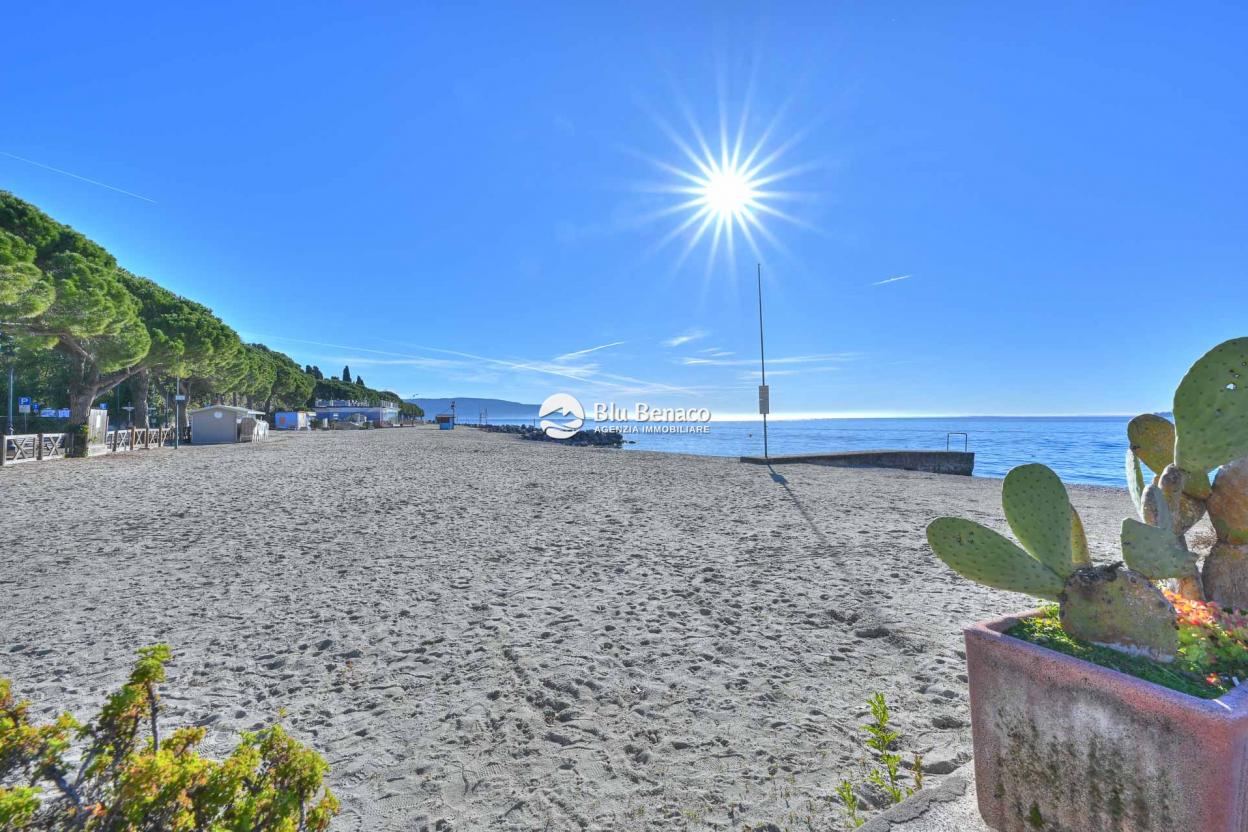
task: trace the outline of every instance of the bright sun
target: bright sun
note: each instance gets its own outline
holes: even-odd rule
[[[705,177],[705,181],[701,188],[701,196],[704,205],[712,211],[720,222],[737,220],[741,213],[756,207],[755,198],[758,193],[754,183],[748,178],[745,172],[731,166],[722,169],[717,165],[712,167],[710,175]]]
[[[710,243],[706,268],[708,277],[722,248],[730,266],[736,263],[736,238],[743,239],[755,258],[762,259],[760,244],[765,241],[770,247],[784,252],[784,247],[763,221],[769,219],[804,225],[800,220],[777,207],[777,202],[805,198],[810,194],[776,189],[775,184],[812,169],[811,165],[797,165],[778,170],[778,161],[798,142],[799,134],[768,148],[776,139],[778,118],[766,126],[753,144],[745,142],[749,107],[745,106],[734,131],[729,130],[722,106],[717,146],[714,150],[688,110],[686,116],[692,135],[686,138],[657,116],[655,120],[684,156],[685,167],[647,156],[651,162],[676,180],[664,184],[651,186],[643,190],[678,195],[679,201],[642,219],[647,221],[675,215],[685,215],[655,246],[656,252],[682,236],[686,242],[674,268],[679,269],[696,246],[709,237]]]

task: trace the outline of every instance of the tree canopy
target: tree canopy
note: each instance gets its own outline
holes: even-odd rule
[[[321,372],[307,373],[289,357],[260,344],[244,344],[235,331],[203,305],[180,296],[143,277],[124,270],[104,248],[8,192],[0,191],[0,327],[29,367],[31,380],[63,386],[73,414],[71,422],[81,425],[94,401],[128,380],[138,417],[145,418],[149,386],[153,379],[184,379],[181,391],[201,400],[240,399],[251,407],[306,407]]]

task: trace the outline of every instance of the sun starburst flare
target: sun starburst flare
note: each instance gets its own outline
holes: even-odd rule
[[[800,164],[777,170],[779,161],[801,138],[800,132],[771,148],[779,119],[778,115],[749,147],[746,142],[749,115],[748,100],[732,137],[721,107],[718,151],[714,151],[686,106],[685,111],[692,142],[657,116],[656,122],[684,156],[684,166],[645,156],[649,161],[673,179],[645,190],[674,195],[680,200],[647,216],[645,222],[677,216],[680,220],[653,246],[655,252],[683,237],[685,243],[675,266],[678,270],[701,242],[709,240],[706,269],[709,274],[722,251],[730,267],[735,263],[738,237],[744,240],[755,259],[763,259],[764,244],[788,255],[784,246],[765,221],[776,220],[808,228],[805,222],[778,207],[778,203],[807,197],[811,194],[777,189],[776,184],[812,169],[814,165]]]

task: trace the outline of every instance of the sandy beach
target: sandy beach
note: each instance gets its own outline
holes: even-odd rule
[[[965,759],[971,747],[959,628],[976,619],[1028,606],[1026,599],[973,585],[948,571],[928,551],[922,529],[935,515],[961,514],[1002,530],[998,480],[792,465],[777,484],[766,469],[731,460],[560,446],[464,429],[447,432],[423,428],[278,436],[257,445],[198,447],[0,469],[4,556],[0,560],[0,672],[44,712],[67,708],[85,719],[126,675],[135,647],[163,640],[173,647],[165,724],[206,723],[214,750],[230,747],[236,731],[266,724],[285,708],[287,727],[327,756],[344,809],[336,830],[648,829],[840,828],[841,807],[830,798],[839,779],[859,776],[865,698],[880,690],[892,705],[907,751],[918,750],[942,771]],[[1125,490],[1071,487],[1095,553],[1111,558],[1121,518],[1132,513]]]

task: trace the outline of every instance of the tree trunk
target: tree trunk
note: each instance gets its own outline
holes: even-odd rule
[[[96,396],[96,392],[94,388],[77,385],[72,385],[69,391],[71,416],[69,422],[69,427],[87,424],[89,409]]]
[[[99,394],[101,384],[99,371],[94,365],[84,360],[80,360],[78,364],[78,373],[76,378],[70,380],[68,391],[70,399],[71,411],[69,425],[73,427],[86,424],[88,420],[88,413],[92,403]]]
[[[135,426],[144,428],[148,427],[148,403],[150,380],[150,370],[143,369],[130,378],[130,387],[132,402],[134,407],[133,416]]]

